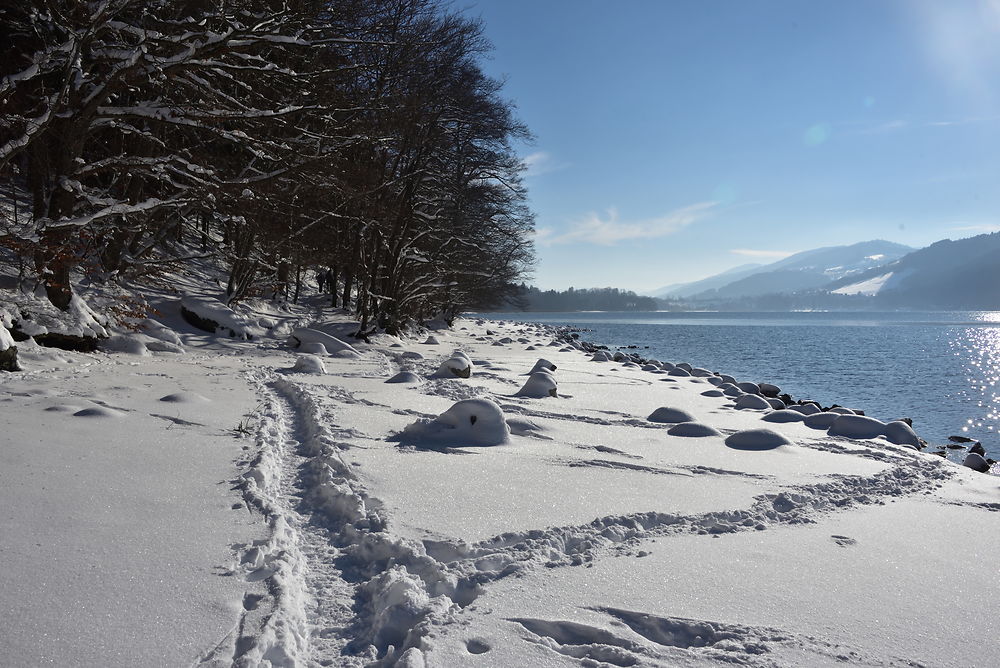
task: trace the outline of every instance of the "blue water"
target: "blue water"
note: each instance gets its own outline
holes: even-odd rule
[[[932,443],[944,443],[949,435],[964,435],[980,440],[993,458],[1000,458],[1000,312],[839,313],[819,312],[781,313],[666,313],[589,312],[585,313],[490,313],[484,317],[571,326],[593,330],[579,333],[582,339],[614,348],[635,345],[642,357],[690,364],[733,375],[739,379],[774,383],[794,397],[864,409],[867,414],[885,420],[911,416],[918,434]]]

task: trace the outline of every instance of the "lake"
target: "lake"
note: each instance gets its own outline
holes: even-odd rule
[[[579,334],[583,340],[612,347],[639,346],[626,351],[663,361],[684,362],[734,376],[738,379],[774,383],[794,397],[862,409],[869,415],[884,420],[910,416],[919,435],[934,444],[944,443],[949,435],[965,435],[981,441],[991,457],[1000,460],[1000,312],[800,312],[786,313],[650,312],[507,313],[475,314],[483,317],[559,325],[590,330]]]

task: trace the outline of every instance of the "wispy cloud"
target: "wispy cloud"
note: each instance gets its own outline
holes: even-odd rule
[[[985,224],[975,224],[955,226],[949,228],[950,231],[963,232],[990,233],[1000,231],[1000,224],[993,224],[987,223]]]
[[[731,249],[729,252],[737,255],[756,258],[781,259],[788,257],[796,253],[798,251],[765,250],[763,249]]]
[[[900,119],[871,123],[846,123],[842,125],[855,126],[853,130],[848,130],[848,134],[861,135],[877,135],[930,128],[936,128],[955,127],[1000,121],[1000,114],[990,116],[981,116],[918,122]]]
[[[669,235],[710,215],[713,208],[717,206],[717,202],[701,202],[677,209],[657,218],[628,222],[620,220],[617,210],[611,207],[604,215],[591,212],[573,224],[570,230],[558,233],[550,228],[541,228],[536,232],[535,242],[542,245],[581,243],[609,246],[625,240],[660,238]]]
[[[570,163],[557,161],[550,153],[543,151],[538,151],[525,156],[522,160],[525,170],[525,176],[538,176],[544,174],[562,170],[571,166]]]

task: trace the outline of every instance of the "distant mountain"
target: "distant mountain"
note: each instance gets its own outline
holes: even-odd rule
[[[1000,233],[992,233],[959,240],[943,240],[909,254],[895,261],[837,281],[828,286],[826,292],[835,295],[867,295],[875,305],[891,308],[962,309],[1000,309]]]
[[[689,283],[677,283],[662,287],[652,292],[653,296],[664,298],[674,297],[679,298],[684,298],[697,293],[720,287],[728,283],[738,280],[755,272],[765,265],[758,263],[749,263],[735,267],[713,276]]]
[[[687,294],[688,299],[694,301],[729,300],[773,294],[784,294],[822,288],[847,277],[860,276],[875,268],[892,262],[914,251],[912,247],[881,240],[875,240],[844,246],[825,247],[797,253],[784,259],[758,268],[740,277],[725,281],[717,287]]]

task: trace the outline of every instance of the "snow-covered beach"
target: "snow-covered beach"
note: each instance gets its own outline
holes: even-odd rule
[[[7,665],[474,666],[788,665],[969,666],[1000,663],[994,630],[1000,606],[993,559],[999,547],[1000,480],[910,448],[906,429],[775,410],[748,386],[733,392],[721,377],[679,367],[595,360],[541,326],[465,320],[410,340],[386,335],[340,347],[351,325],[343,321],[269,317],[251,342],[199,333],[172,311],[162,328],[116,340],[120,352],[71,353],[18,343],[24,371],[0,375],[4,445],[0,470],[3,632],[0,643]]]

